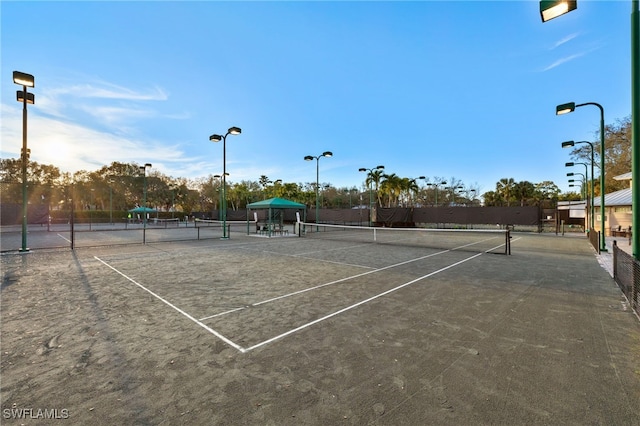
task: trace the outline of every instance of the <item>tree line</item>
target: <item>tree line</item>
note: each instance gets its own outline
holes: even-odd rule
[[[561,194],[559,188],[551,181],[536,183],[526,181],[516,182],[512,177],[498,180],[495,190],[479,194],[479,189],[473,185],[465,185],[460,179],[436,177],[407,178],[379,169],[368,170],[360,186],[336,187],[328,183],[321,183],[317,189],[315,183],[273,181],[263,175],[257,180],[227,181],[227,205],[230,210],[244,209],[248,203],[279,196],[311,207],[315,207],[317,190],[319,205],[324,208],[365,208],[372,204],[384,207],[463,206],[520,206],[539,205],[552,209],[559,200],[577,200],[586,195],[591,186],[583,183],[583,194],[572,192]],[[146,205],[162,211],[178,211],[186,214],[219,210],[222,193],[222,178],[216,175],[193,179],[170,177],[150,168],[144,175],[139,164],[114,162],[95,171],[61,172],[55,165],[46,165],[28,160],[27,169],[29,203],[47,203],[52,210],[69,210],[72,199],[76,210],[127,210],[143,204],[143,185],[146,178]],[[631,171],[631,121],[630,117],[605,126],[605,163],[606,191],[611,192],[627,187],[625,182],[616,181],[613,177]],[[0,159],[1,203],[22,204],[22,159]],[[591,164],[591,147],[587,144],[576,144],[569,155],[573,160]],[[599,142],[594,142],[594,164],[599,175]],[[599,178],[595,176],[595,195],[600,194]]]

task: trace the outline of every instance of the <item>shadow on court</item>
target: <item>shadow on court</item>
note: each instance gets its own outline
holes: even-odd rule
[[[513,234],[511,256],[409,246],[309,240],[304,238],[258,238],[237,234],[229,241],[212,240],[63,250],[46,250],[1,256],[3,277],[1,304],[2,322],[1,405],[4,424],[30,424],[45,415],[67,418],[76,424],[270,424],[277,425],[378,424],[382,425],[459,424],[640,424],[640,324],[608,273],[600,266],[586,238],[517,234]]]

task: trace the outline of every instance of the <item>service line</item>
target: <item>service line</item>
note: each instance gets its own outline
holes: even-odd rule
[[[218,332],[209,327],[189,314],[142,285],[122,272],[96,256],[94,258],[123,277],[169,306],[203,328],[223,341],[241,352],[245,352],[245,349],[235,343]]]
[[[374,300],[387,295],[424,279],[459,265],[480,256],[485,253],[478,253],[474,255],[459,261],[440,269],[425,275],[378,294],[346,307],[335,312],[324,316],[308,323],[269,339],[244,349],[247,352],[302,330],[325,320],[353,309]]]

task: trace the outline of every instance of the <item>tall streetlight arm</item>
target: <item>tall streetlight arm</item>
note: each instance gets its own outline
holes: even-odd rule
[[[23,103],[23,139],[21,156],[22,158],[22,217],[22,237],[21,252],[28,252],[27,243],[27,207],[28,203],[27,186],[27,166],[29,158],[29,151],[27,148],[27,104],[35,104],[35,97],[33,93],[28,93],[27,87],[35,87],[35,81],[34,76],[29,74],[18,71],[13,71],[13,79],[14,83],[23,86],[23,91],[17,91],[17,101]]]
[[[373,224],[373,201],[372,190],[371,186],[373,178],[373,172],[376,170],[382,170],[385,168],[384,165],[379,165],[374,168],[359,168],[358,171],[361,172],[368,172],[368,178],[369,198],[369,226],[371,227]]]
[[[601,218],[601,222],[600,251],[606,251],[605,234],[605,156],[605,140],[604,117],[604,108],[599,104],[594,102],[590,102],[579,104],[575,104],[574,101],[556,106],[556,115],[563,115],[574,111],[578,107],[590,105],[598,107],[600,111],[600,184],[601,200],[600,204]]]
[[[595,230],[595,223],[594,192],[594,183],[595,179],[594,168],[595,161],[594,157],[595,153],[594,144],[588,141],[565,141],[560,145],[564,148],[573,147],[577,144],[588,144],[590,148],[591,156],[591,168],[590,193],[591,191],[590,200],[590,228]]]
[[[304,157],[304,161],[309,161],[316,160],[316,195],[316,212],[315,219],[317,225],[319,221],[319,162],[320,158],[325,157],[332,157],[333,153],[330,151],[324,151],[321,155],[315,156],[308,155]]]
[[[226,175],[227,177],[226,168],[226,138],[229,134],[234,135],[238,135],[242,132],[240,128],[233,126],[228,129],[227,133],[223,136],[216,134],[210,135],[209,140],[213,142],[218,142],[223,141],[223,176],[222,174],[223,182],[223,195],[221,208],[222,212],[223,228],[223,234],[222,239],[228,239],[226,223],[226,219],[227,213],[226,209],[227,205],[226,188]]]

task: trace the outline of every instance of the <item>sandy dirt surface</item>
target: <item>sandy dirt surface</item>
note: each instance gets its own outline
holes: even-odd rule
[[[135,424],[258,425],[577,424],[640,425],[640,321],[630,312],[611,277],[598,263],[586,239],[535,235],[514,235],[511,256],[367,245],[341,246],[295,238],[241,238],[183,243],[37,251],[2,255],[1,328],[1,424]]]

